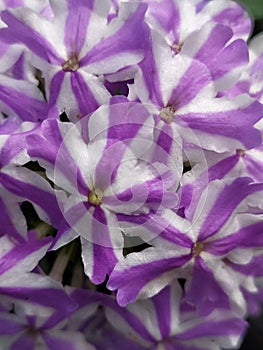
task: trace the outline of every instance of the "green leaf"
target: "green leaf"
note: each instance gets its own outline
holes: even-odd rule
[[[244,5],[247,10],[254,18],[255,19],[263,19],[263,1],[261,0],[240,0],[239,2]]]

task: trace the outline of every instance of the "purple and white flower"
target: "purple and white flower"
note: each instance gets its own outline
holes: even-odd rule
[[[120,261],[113,270],[107,286],[112,290],[118,289],[117,298],[120,305],[125,305],[139,298],[147,298],[154,295],[175,278],[182,278],[186,280],[185,290],[185,297],[187,301],[193,303],[201,314],[205,315],[211,312],[215,307],[225,309],[234,308],[235,311],[243,313],[246,311],[246,304],[240,290],[241,286],[248,290],[256,290],[253,278],[248,278],[232,269],[230,264],[247,265],[263,242],[262,230],[263,226],[262,215],[252,213],[258,208],[258,213],[262,212],[260,199],[262,195],[262,184],[252,184],[250,178],[239,178],[234,180],[216,181],[211,182],[203,193],[193,200],[185,212],[185,219],[181,218],[171,211],[167,210],[159,219],[156,217],[152,220],[140,221],[142,229],[160,234],[150,242],[153,247],[144,250],[138,253],[131,253]],[[134,217],[134,222],[140,223],[138,219]],[[130,234],[134,234],[133,228]],[[203,281],[201,285],[198,281]]]
[[[57,187],[64,190],[57,192],[57,198],[64,216],[64,220],[61,224],[53,248],[58,248],[81,235],[82,249],[82,256],[86,273],[94,283],[101,283],[112,269],[122,255],[123,239],[120,226],[117,219],[117,214],[121,213],[128,216],[140,215],[168,207],[174,207],[176,203],[176,194],[168,190],[173,186],[175,181],[170,171],[161,163],[149,164],[141,157],[146,150],[152,146],[153,118],[142,104],[126,103],[103,106],[81,125],[83,134],[76,124],[64,123],[55,120],[42,122],[41,133],[27,137],[28,151],[31,157],[39,162],[47,170],[47,175]]]
[[[34,65],[41,70],[45,80],[45,86],[50,108],[57,107],[60,112],[67,111],[72,121],[77,121],[79,116],[85,115],[94,111],[102,104],[109,100],[110,95],[100,79],[100,75],[113,73],[121,69],[139,62],[144,56],[144,47],[148,39],[148,29],[144,21],[144,14],[146,10],[146,5],[142,3],[122,3],[118,18],[114,19],[108,24],[107,15],[110,9],[110,2],[95,0],[88,2],[79,0],[74,2],[63,0],[58,3],[54,1],[50,1],[54,14],[52,21],[27,8],[10,9],[2,13],[2,18],[9,27],[2,31],[1,37],[6,41],[10,40],[24,43],[35,56]]]

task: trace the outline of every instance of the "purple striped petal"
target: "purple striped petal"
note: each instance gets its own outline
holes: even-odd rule
[[[12,244],[6,236],[3,236],[1,239],[3,249],[6,245],[9,248],[7,252],[3,250],[0,259],[0,275],[2,280],[1,285],[5,284],[5,280],[3,277],[6,273],[10,273],[12,270],[13,275],[19,271],[25,272],[30,271],[38,264],[39,260],[43,257],[47,250],[52,240],[52,239],[47,237],[41,240],[37,241],[30,241],[25,244],[16,245]]]
[[[47,113],[47,105],[41,93],[35,85],[26,81],[21,80],[17,80],[13,78],[1,75],[0,78],[0,92],[1,106],[3,110],[12,116],[12,114],[18,115],[22,120],[27,121],[37,121],[42,120],[46,117]]]
[[[262,105],[255,101],[247,99],[245,103],[241,100],[231,101],[219,98],[207,101],[207,99],[198,104],[198,112],[192,112],[191,109],[196,109],[195,105],[189,106],[189,112],[183,113],[176,113],[178,125],[182,126],[182,135],[191,142],[192,140],[192,134],[187,135],[187,128],[189,128],[195,135],[200,145],[205,148],[211,150],[217,150],[219,148],[221,152],[233,149],[246,148],[253,148],[261,143],[261,136],[259,130],[255,129],[253,126],[260,118],[263,112]],[[210,141],[213,137],[213,146]],[[204,139],[204,135],[210,136]],[[227,123],[228,127],[224,128]],[[185,125],[187,127],[183,130]]]
[[[9,350],[14,350],[18,349],[25,350],[33,350],[35,347],[37,338],[37,334],[32,334],[25,332],[23,334],[16,339],[14,341],[10,347],[9,346]]]
[[[52,38],[49,34],[48,28],[50,27],[51,23],[40,15],[27,8],[19,8],[19,9],[3,11],[1,15],[2,20],[8,25],[8,29],[2,30],[1,36],[4,40],[9,38],[11,35],[13,40],[15,39],[23,43],[34,53],[41,58],[53,64],[59,65],[63,63],[63,60],[60,55],[60,46],[57,51],[55,46],[53,46],[50,41]]]
[[[43,332],[42,335],[48,349],[53,350],[63,349],[66,350],[95,350],[95,349],[92,345],[87,343],[83,335],[79,333],[75,332],[65,331],[55,330],[57,331],[49,332]]]
[[[120,229],[116,225],[113,219],[112,214],[107,211],[103,210],[98,207],[94,210],[93,214],[91,230],[91,242],[90,242],[82,238],[82,256],[86,274],[89,276],[93,283],[98,284],[102,283],[112,270],[122,255],[122,251],[123,243]]]
[[[1,335],[6,334],[13,334],[23,330],[24,326],[24,324],[20,323],[17,317],[7,313],[2,313],[1,311],[0,318],[0,333]]]
[[[36,206],[36,210],[38,211],[38,207],[42,209],[42,213],[39,212],[40,217],[45,221],[52,223],[56,227],[58,227],[60,222],[62,219],[62,214],[57,202],[55,194],[53,190],[45,180],[37,174],[27,169],[21,168],[16,168],[13,172],[9,171],[9,174],[0,173],[0,181],[3,186],[9,191],[20,197],[30,201]]]
[[[9,192],[4,192],[2,188],[1,193],[2,198],[0,198],[0,213],[1,231],[1,236],[5,234],[13,238],[20,243],[24,243],[26,240],[27,232],[27,228],[25,219],[16,200],[13,199]]]
[[[148,297],[158,293],[163,288],[176,276],[176,269],[186,264],[190,259],[189,255],[176,256],[174,252],[166,252],[166,254],[160,249],[147,248],[143,253],[143,259],[141,262],[142,254],[138,253],[132,253],[124,260],[119,262],[111,274],[107,287],[111,290],[118,289],[117,298],[119,305],[124,306],[136,300],[140,295],[148,283],[149,283],[155,279],[159,278],[160,280],[158,284],[156,283],[155,289],[145,290],[143,296]],[[161,277],[168,271],[173,271],[173,276],[168,277]]]
[[[221,91],[224,89],[228,88],[236,82],[245,66],[248,62],[248,52],[246,44],[243,40],[240,39],[228,44],[233,34],[231,28],[218,24],[212,23],[208,23],[198,31],[193,33],[186,39],[181,52],[183,54],[196,59],[202,62],[209,68],[212,78],[215,82],[217,90]],[[208,51],[210,55],[206,55]]]
[[[252,194],[259,189],[255,184],[255,186],[251,185],[251,178],[237,178],[228,185],[224,186],[221,192],[219,193],[217,198],[209,212],[200,229],[198,239],[203,240],[208,238],[217,233],[224,224],[231,216],[239,204],[250,194]]]
[[[82,57],[80,61],[80,66],[87,66],[88,71],[97,74],[112,73],[128,65],[134,64],[143,58],[144,51],[144,47],[148,34],[148,29],[143,20],[146,9],[146,4],[137,4],[137,6],[130,6],[132,5],[127,3],[121,5],[120,12],[120,17],[122,13],[125,17],[124,26],[120,22],[112,21],[109,26],[109,31],[110,35],[96,45],[88,52],[86,56]]]
[[[90,16],[94,6],[94,0],[88,2],[81,0],[73,1],[66,1],[67,9],[67,15],[65,27],[65,35],[64,42],[68,52],[67,53],[69,58],[73,53],[79,54],[86,40],[86,34],[88,25],[90,18]]]
[[[244,319],[232,318],[234,319],[214,320],[209,320],[198,325],[189,330],[182,332],[182,334],[178,335],[178,339],[183,340],[205,337],[228,336],[239,335],[243,334],[247,327],[247,323]]]
[[[0,286],[0,294],[15,298],[20,300],[24,300],[31,303],[53,308],[59,311],[62,315],[70,314],[76,309],[77,305],[71,300],[63,289],[61,285],[57,283],[50,278],[45,276],[41,276],[36,274],[27,275],[23,275],[17,279],[14,286]]]
[[[171,291],[176,292],[167,287],[166,288],[161,291],[161,292],[154,296],[152,300],[157,314],[158,320],[158,324],[162,338],[163,339],[167,337],[169,337],[171,330],[172,312],[170,303],[166,302],[171,299]],[[160,311],[159,309],[161,305],[161,308],[162,312],[158,312]]]
[[[228,296],[226,294],[215,278],[213,272],[209,269],[201,258],[197,257],[195,261],[193,269],[191,285],[186,289],[186,300],[195,305],[198,309],[199,314],[204,316],[208,314],[215,309],[215,302],[217,308],[229,309],[230,307]],[[204,283],[200,283],[201,280]]]
[[[225,237],[220,238],[215,240],[210,243],[206,249],[206,251],[211,253],[215,255],[224,255],[237,248],[260,247],[263,245],[263,222],[258,222],[242,228],[238,231]]]
[[[239,157],[235,154],[224,159],[213,165],[195,177],[193,182],[187,183],[180,188],[179,192],[180,200],[181,198],[180,206],[185,208],[185,214],[188,219],[191,220],[193,219],[193,216],[196,209],[196,203],[207,186],[209,182],[211,182],[217,179],[223,179],[235,166],[238,163]]]

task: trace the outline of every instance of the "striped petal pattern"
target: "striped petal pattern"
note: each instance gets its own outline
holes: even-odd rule
[[[50,2],[56,17],[51,21],[28,8],[20,8],[3,12],[2,18],[9,27],[1,33],[3,40],[9,41],[10,36],[18,42],[26,45],[34,54],[37,58],[35,64],[43,73],[46,80],[46,90],[51,110],[55,105],[61,113],[66,110],[72,119],[77,122],[77,116],[89,114],[95,110],[103,103],[107,102],[110,95],[99,78],[98,75],[113,73],[127,66],[138,63],[144,57],[144,47],[148,37],[148,29],[143,21],[146,5],[142,3],[135,4],[129,3],[122,4],[119,13],[119,17],[107,24],[106,15],[110,8],[107,0],[101,5],[101,1],[97,0],[86,2],[79,0],[74,2],[64,0],[58,5],[54,2]],[[73,97],[69,102],[66,96],[69,90]],[[86,103],[80,102],[85,99]]]

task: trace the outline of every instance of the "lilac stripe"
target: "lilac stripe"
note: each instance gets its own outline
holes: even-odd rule
[[[97,291],[95,291],[84,289],[73,289],[70,294],[70,297],[75,301],[76,301],[79,306],[79,308],[82,308],[86,306],[86,305],[90,305],[94,303],[99,304],[103,303],[104,304],[109,302],[110,304],[108,305],[116,304],[115,299],[109,298],[109,296],[102,293],[97,293]]]
[[[54,50],[54,48],[41,34],[18,19],[8,11],[3,11],[1,14],[1,19],[9,26],[3,33],[3,37],[12,35],[14,39],[23,43],[34,53],[38,56],[51,63],[51,64],[60,65],[63,63],[63,59],[60,56],[58,52]]]
[[[246,154],[244,158],[244,162],[247,168],[249,174],[252,175],[253,179],[259,182],[263,182],[263,162],[256,159],[252,159],[254,158],[248,154]],[[262,158],[263,156],[263,149],[262,151]],[[263,160],[263,158],[261,159]]]
[[[167,174],[162,174],[161,176],[155,177],[143,183],[136,184],[127,189],[120,193],[115,194],[115,198],[108,198],[107,204],[113,205],[111,206],[122,204],[128,206],[129,203],[137,203],[140,205],[140,209],[146,206],[153,208],[156,210],[161,206],[174,208],[176,203],[177,198],[175,193],[167,191],[165,187],[167,185],[166,180],[172,172],[168,171],[167,170]]]
[[[50,91],[49,104],[51,110],[53,106],[56,106],[58,98],[60,94],[62,84],[66,73],[62,70],[61,70],[57,72],[53,77],[50,84]]]
[[[90,192],[90,189],[85,181],[81,172],[80,168],[78,166],[77,171],[76,180],[77,184],[77,188],[79,193],[85,196]]]
[[[79,159],[74,159],[75,157],[71,155],[67,145],[63,142],[62,143],[59,150],[57,155],[55,167],[61,171],[66,178],[70,181],[71,185],[75,185],[77,188],[79,193],[80,193],[85,196],[87,196],[90,190],[82,174],[81,170],[76,162]],[[71,128],[70,130],[69,128],[69,134],[70,132]]]
[[[0,294],[6,295],[12,297],[24,300],[34,303],[53,308],[59,311],[63,315],[69,314],[76,310],[77,305],[66,293],[64,290],[65,289],[53,288],[50,287],[45,289],[39,288],[33,288],[21,286],[18,285],[17,287],[0,287]]]
[[[8,189],[11,192],[34,203],[44,210],[48,215],[53,226],[57,227],[62,219],[62,214],[58,205],[55,194],[49,193],[28,183],[23,182],[17,179],[15,179],[6,174],[2,173],[0,176],[0,181],[4,187]]]
[[[12,68],[12,73],[14,78],[20,80],[26,79],[25,72],[25,61],[26,63],[25,53],[22,53],[19,58],[16,62]]]
[[[4,3],[6,7],[14,8],[23,6],[25,3],[25,1],[23,0],[4,0]]]
[[[33,121],[35,122],[45,118],[47,113],[47,106],[46,102],[36,98],[28,96],[21,91],[12,88],[4,85],[0,85],[0,99],[17,114],[18,114],[21,119],[27,121]],[[31,89],[37,89],[33,84]],[[16,81],[14,78],[14,87]]]
[[[149,119],[151,119],[151,116],[148,110],[140,103],[130,102],[126,97],[122,96],[113,96],[110,100],[110,104],[108,121],[107,132],[108,139],[124,140],[131,141],[141,129],[141,128],[145,127],[144,123]],[[150,131],[146,130],[152,134],[151,124],[149,121],[149,127]],[[105,114],[103,117],[106,122]]]
[[[107,218],[104,212],[100,207],[96,207],[93,214],[94,218],[92,222],[92,232],[93,242],[98,242],[99,244],[93,243],[93,260],[94,262],[92,275],[91,279],[93,283],[98,284],[102,283],[105,279],[107,274],[111,274],[110,273],[117,262],[117,258],[116,258],[110,237],[108,224],[107,222]],[[121,232],[118,233],[121,234]]]
[[[219,193],[217,198],[213,206],[209,212],[199,231],[198,240],[202,241],[216,234],[231,216],[237,207],[248,195],[253,193],[256,189],[254,186],[250,185],[252,179],[248,178],[237,178],[230,184],[224,186],[223,190]]]
[[[207,4],[210,0],[201,0],[196,6],[196,13],[198,13],[202,11],[203,9]]]
[[[198,114],[200,113],[177,114],[177,123],[185,128],[185,122],[190,129],[198,130],[203,133],[207,133],[213,135],[222,135],[222,136],[237,140],[243,144],[248,149],[252,148],[260,144],[262,139],[260,131],[254,128],[253,129],[253,124],[259,120],[263,114],[262,105],[255,101],[248,108],[219,112],[206,113]],[[220,99],[217,100],[220,104]],[[225,125],[229,126],[226,129]]]
[[[31,350],[35,349],[35,348],[37,337],[38,334],[33,332],[26,332],[26,328],[25,331],[21,336],[20,336],[12,343],[8,349],[9,350]]]
[[[79,235],[76,231],[75,236],[72,233],[72,225],[68,225],[70,224],[65,220],[63,220],[60,225],[59,228],[59,230],[50,247],[49,250],[50,251],[62,247],[60,246],[65,246],[65,245],[78,237],[79,237]]]
[[[212,76],[214,80],[221,78],[233,69],[237,67],[245,66],[249,60],[248,54],[247,45],[243,40],[239,39],[232,43],[219,53],[209,66]],[[238,57],[237,55],[238,52]]]
[[[155,308],[158,321],[158,325],[161,333],[162,339],[164,339],[170,336],[171,328],[171,302],[170,302],[172,297],[171,293],[171,289],[172,288],[168,287],[162,290],[162,291],[152,298],[152,302],[153,302]]]
[[[245,275],[257,277],[262,277],[263,256],[262,254],[260,255],[255,257],[248,263],[244,265],[245,264],[236,264],[229,260],[227,260],[227,265],[233,269],[235,271],[237,271]]]
[[[109,37],[101,41],[92,48],[80,61],[80,66],[90,65],[90,64],[101,61],[113,56],[116,56],[116,60],[119,54],[125,52],[141,50],[144,51],[145,47],[145,39],[146,32],[148,36],[148,27],[143,23],[144,16],[146,9],[146,4],[140,3],[135,12],[130,15],[126,20],[123,26],[115,33]]]
[[[166,32],[168,34],[172,33],[172,36],[174,40],[174,44],[179,45],[180,32],[181,24],[180,12],[175,1],[173,0],[163,0],[160,3],[156,2],[152,5],[150,2],[148,11],[150,16],[154,18]]]
[[[23,238],[22,233],[18,232],[18,231],[15,226],[4,203],[0,197],[0,216],[1,228],[1,232],[0,237],[3,233],[4,234],[12,237],[20,243],[25,243],[25,239]]]
[[[158,136],[157,140],[154,142],[155,148],[153,152],[153,157],[152,161],[154,162],[155,161],[164,163],[166,166],[171,160],[170,158],[172,150],[172,147],[175,141],[173,137],[173,129],[170,124],[164,123],[163,123],[162,127]],[[157,123],[157,128],[159,128],[159,126]]]
[[[113,139],[108,139],[107,144],[99,160],[95,169],[94,186],[103,189],[105,189],[111,186],[114,179],[116,175],[116,172],[121,163],[124,154],[128,147],[124,142]]]
[[[16,333],[20,331],[24,328],[24,325],[19,323],[16,315],[13,320],[5,315],[9,316],[8,312],[6,315],[4,313],[1,313],[0,316],[0,333],[1,337],[3,335],[12,334]]]
[[[142,215],[124,215],[120,214],[116,216],[120,222],[127,222],[138,225],[138,229],[141,224],[144,226],[155,235],[160,235],[161,238],[179,246],[191,249],[193,242],[186,234],[181,232],[174,226],[161,216],[156,214]]]
[[[230,27],[227,27],[219,24],[219,25],[214,26],[205,41],[197,53],[194,58],[201,61],[202,62],[207,65],[208,64],[209,65],[211,61],[211,59],[213,60],[216,55],[222,50],[227,42],[231,39],[232,35],[232,31]],[[221,60],[223,58],[224,60],[224,56],[220,56]],[[209,55],[207,54],[209,51]]]
[[[94,95],[88,85],[88,80],[87,82],[83,79],[82,75],[78,72],[71,72],[71,75],[70,75],[72,90],[75,96],[77,101],[80,114],[83,115],[89,114],[93,112],[99,107],[99,102],[95,99]],[[89,79],[95,79],[99,82],[99,78],[98,78],[94,76],[90,76]]]
[[[241,6],[237,3],[235,3],[235,8],[231,8],[231,7],[225,9],[212,18],[215,21],[219,23],[225,24],[233,28],[234,34],[236,36],[245,35],[247,38],[251,32],[252,28],[252,21],[250,18]]]
[[[27,146],[27,150],[29,155],[34,158],[39,158],[44,160],[48,162],[52,165],[56,165],[56,158],[59,147],[59,145],[55,144],[49,140],[46,139],[38,135],[31,135],[26,138]],[[53,123],[52,124],[56,129],[56,125]]]
[[[76,340],[74,338],[70,340],[68,337],[65,339],[59,337],[59,335],[57,335],[54,333],[49,334],[48,332],[43,332],[42,335],[47,347],[47,349],[52,350],[56,350],[60,349],[67,350],[72,350],[84,349],[83,344],[78,344]],[[64,331],[65,333],[65,335],[67,335],[66,331]],[[87,346],[87,350],[88,350],[88,344]]]
[[[202,193],[209,183],[217,179],[223,179],[232,168],[237,164],[239,160],[239,156],[235,154],[235,155],[226,158],[220,161],[201,174],[199,176],[193,183],[182,186],[179,193],[181,199],[180,206],[186,209],[186,215],[189,220],[191,220],[194,214],[195,208],[195,204],[192,208],[192,204],[194,204],[200,197]]]
[[[199,62],[194,60],[193,59],[190,66],[181,78],[175,89],[173,89],[171,96],[168,103],[168,106],[173,106],[175,111],[180,108],[188,104],[199,94],[201,90],[211,82],[211,77],[206,67]]]
[[[65,35],[64,42],[67,49],[68,58],[73,54],[79,54],[86,40],[87,28],[93,8],[94,4],[94,0],[89,0],[88,2],[84,0],[67,0],[68,9],[65,29]]]
[[[131,327],[133,329],[144,339],[150,342],[155,342],[156,340],[155,339],[148,330],[143,322],[134,314],[127,308],[121,308],[115,303],[111,305],[112,309],[123,317],[124,321],[128,323]]]
[[[210,242],[206,245],[206,251],[215,255],[225,255],[231,251],[236,248],[240,248],[259,247],[263,246],[263,222],[259,222],[240,229],[240,230],[226,237]]]
[[[55,327],[61,322],[67,318],[67,314],[65,317],[65,314],[61,314],[61,313],[58,309],[58,311],[52,313],[50,317],[46,319],[44,323],[42,323],[41,328],[41,330],[48,330],[54,327]],[[37,322],[37,318],[35,315],[36,320]],[[72,298],[71,299],[72,301]]]
[[[243,334],[247,326],[247,322],[240,318],[233,318],[231,319],[225,319],[222,321],[218,321],[212,320],[204,321],[188,330],[184,331],[184,332],[177,335],[177,338],[181,340],[188,340],[198,338],[207,337],[224,336],[224,337]]]
[[[160,80],[159,71],[155,61],[154,58],[153,52],[151,47],[149,47],[145,54],[145,56],[143,60],[139,65],[141,69],[142,77],[148,93],[149,93],[149,98],[152,103],[161,107],[164,107],[162,99],[162,94],[160,89],[161,85]]]
[[[118,289],[117,296],[117,300],[120,306],[124,306],[136,300],[136,298],[140,292],[147,284],[149,282],[159,277],[163,274],[167,272],[175,269],[181,267],[187,263],[191,258],[190,254],[168,259],[164,259],[132,267],[125,269],[125,267],[122,271],[114,270],[111,275],[107,287],[111,290]]]
[[[91,281],[95,284],[100,284],[104,282],[106,278],[106,276],[110,274],[117,262],[116,256],[115,256],[113,248],[106,247],[93,243],[93,260],[94,262],[92,276],[90,276]]]
[[[250,127],[260,119],[263,113],[263,108],[261,104],[255,101],[247,107],[243,108],[238,108],[231,110],[219,112],[208,112],[204,111],[201,113],[195,113],[181,114],[183,115],[177,114],[178,118],[182,120],[194,129],[200,130],[207,131],[213,134],[224,135],[232,137],[236,136],[237,140],[238,132],[234,133],[234,129],[245,127],[247,130],[249,126]],[[220,104],[221,102],[220,98],[218,98],[213,101]],[[227,125],[227,128],[223,127],[219,128],[222,125]],[[215,123],[219,130],[215,130]],[[179,119],[177,122],[179,123]]]
[[[51,243],[52,239],[51,237],[46,237],[41,240],[37,241],[28,241],[26,244],[20,245],[15,246],[3,256],[0,259],[0,275],[2,275],[13,268],[17,265],[19,264],[19,262],[25,259],[31,254],[39,250],[49,243]]]
[[[13,158],[21,152],[26,149],[26,145],[25,138],[33,132],[38,130],[38,123],[35,129],[31,130],[28,132],[23,132],[10,135],[8,138],[0,151],[1,163],[2,168],[10,163],[11,163],[12,158]]]
[[[18,130],[21,125],[21,121],[17,118],[12,118],[10,117],[2,121],[2,123],[0,126],[0,135],[7,135],[11,134],[15,131]]]
[[[43,137],[38,135],[31,135],[26,138],[27,144],[27,149],[30,156],[39,159],[43,159],[48,162],[55,167],[57,171],[61,171],[71,184],[76,184],[80,193],[85,195],[90,191],[85,181],[79,168],[70,154],[68,149],[63,141],[63,137],[59,128],[59,122],[56,120],[48,120],[41,124],[41,129]],[[70,132],[70,128],[67,130]]]
[[[185,297],[187,301],[193,304],[197,307],[200,316],[206,316],[215,309],[215,304],[218,308],[229,309],[229,299],[225,292],[215,279],[213,271],[211,271],[200,257],[195,258],[195,262],[192,274],[192,282],[187,291]],[[199,282],[202,281],[202,283]]]

